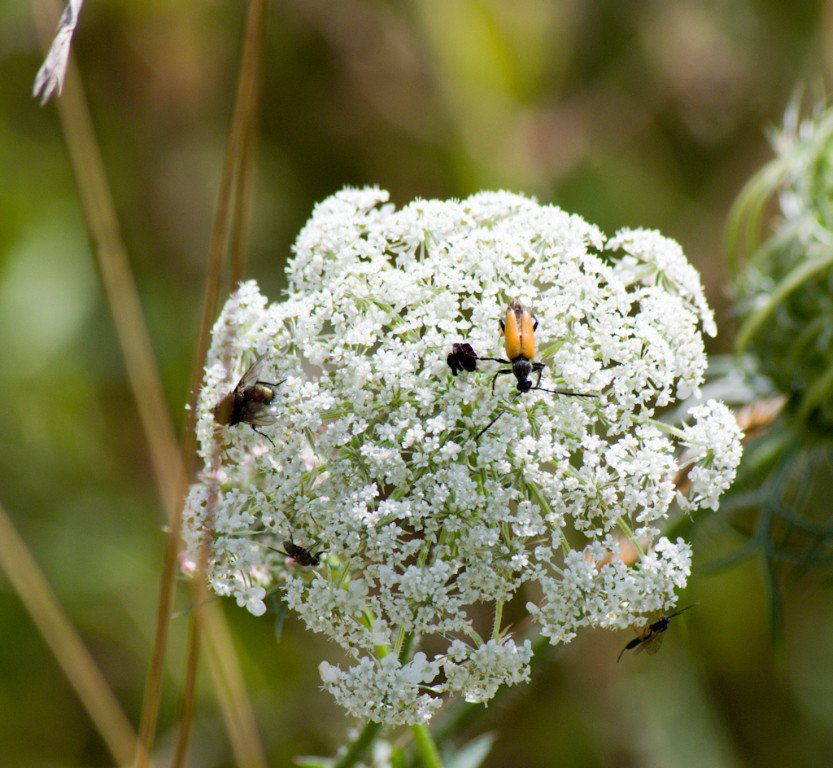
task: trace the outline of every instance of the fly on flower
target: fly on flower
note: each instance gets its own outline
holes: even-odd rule
[[[310,549],[294,543],[291,539],[283,542],[284,550],[280,550],[272,547],[268,547],[272,550],[285,555],[302,566],[313,567],[320,565],[320,555],[316,553],[312,553]]]
[[[508,359],[480,357],[479,360],[492,360],[511,367],[498,370],[492,380],[492,394],[499,375],[512,374],[517,378],[517,392],[512,399],[474,438],[479,439],[503,414],[515,398],[531,390],[539,390],[555,394],[579,397],[597,397],[597,395],[572,392],[570,391],[545,389],[539,385],[546,366],[541,362],[532,362],[535,353],[534,344],[534,332],[538,326],[538,321],[532,313],[518,301],[513,298],[508,305],[504,319],[500,320],[501,333],[505,338],[505,350]],[[534,385],[530,377],[535,373],[539,374]]]
[[[662,641],[663,635],[668,628],[671,619],[699,603],[694,603],[667,616],[662,616],[652,623],[646,626],[637,633],[637,637],[630,641],[622,650],[617,659],[617,663],[621,658],[625,651],[634,649],[637,654],[644,650],[651,655],[656,654],[659,650]]]
[[[267,354],[259,357],[245,372],[233,390],[216,405],[213,412],[215,420],[220,424],[226,426],[233,426],[240,423],[248,423],[254,431],[266,438],[274,445],[273,441],[256,427],[274,424],[278,418],[270,407],[276,395],[276,389],[283,381],[275,383],[261,381],[260,376]]]

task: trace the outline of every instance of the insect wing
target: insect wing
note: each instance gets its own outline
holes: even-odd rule
[[[644,649],[650,655],[656,654],[661,647],[663,636],[670,624],[670,620],[697,604],[693,603],[667,616],[663,616],[648,627],[648,634],[646,635],[642,644],[635,653],[637,653]]]
[[[303,566],[309,566],[314,567],[320,565],[320,559],[318,555],[312,553],[308,548],[298,545],[291,541],[285,541],[284,544],[285,553],[291,558]]]
[[[257,384],[264,367],[264,363],[268,357],[268,353],[264,353],[257,358],[242,375],[235,389],[235,392],[241,392]]]
[[[242,422],[255,426],[265,426],[275,423],[278,418],[271,407],[275,394],[276,384],[260,380],[268,353],[264,353],[247,369],[234,389],[215,409],[215,417],[219,423],[232,426]],[[227,417],[228,421],[222,421],[220,416]]]
[[[665,631],[667,628],[667,622],[662,629],[656,630],[649,628],[647,635],[641,640],[634,653],[637,654],[644,651],[651,655],[656,654],[660,649]]]

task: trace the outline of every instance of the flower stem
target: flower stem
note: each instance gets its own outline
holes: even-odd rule
[[[442,763],[435,743],[427,727],[421,724],[410,725],[411,732],[424,768],[442,768]]]
[[[500,630],[502,618],[503,603],[502,599],[495,602],[495,609],[492,633],[492,639],[500,639]]]
[[[382,727],[381,723],[369,721],[341,758],[334,764],[332,768],[352,768],[371,746],[379,734]],[[412,728],[419,753],[422,758],[426,768],[442,768],[436,748],[427,730],[422,726],[413,726]],[[399,659],[404,661],[408,656],[414,640],[414,633],[401,633],[397,641]],[[378,647],[376,653],[379,658],[383,658],[390,650],[385,647]],[[422,734],[416,733],[418,728],[423,730]]]
[[[370,747],[378,735],[382,727],[381,723],[369,721],[364,727],[359,735],[350,746],[345,754],[334,764],[333,768],[352,768]]]

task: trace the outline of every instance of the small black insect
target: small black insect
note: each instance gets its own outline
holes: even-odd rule
[[[233,390],[216,405],[213,412],[215,420],[222,425],[230,427],[240,423],[249,424],[254,431],[266,438],[274,445],[270,437],[256,428],[274,424],[278,418],[271,407],[278,385],[284,381],[273,383],[258,380],[267,354],[259,356],[245,372]]]
[[[453,343],[452,351],[447,358],[447,362],[452,371],[453,375],[457,377],[458,371],[464,370],[468,372],[476,371],[478,356],[469,343]]]
[[[268,547],[272,550],[285,555],[295,561],[301,566],[314,567],[320,565],[320,556],[311,552],[310,549],[296,544],[292,540],[283,541],[284,550]]]
[[[617,663],[621,658],[625,651],[634,649],[637,654],[644,650],[652,655],[658,652],[661,645],[663,634],[668,628],[671,619],[677,616],[698,603],[694,603],[666,616],[662,616],[657,620],[641,629],[638,633],[636,638],[630,641],[622,650],[617,659]]]

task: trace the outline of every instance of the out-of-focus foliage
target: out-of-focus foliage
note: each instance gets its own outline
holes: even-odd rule
[[[272,298],[278,298],[288,249],[315,202],[346,184],[380,184],[400,204],[416,197],[463,197],[481,188],[509,188],[573,210],[610,232],[624,226],[656,227],[678,240],[700,270],[719,324],[718,349],[731,349],[732,332],[721,243],[727,210],[745,181],[771,157],[763,129],[778,122],[798,80],[824,78],[829,15],[820,2],[704,0],[587,3],[576,0],[415,0],[411,2],[290,0],[270,4],[250,272]],[[41,57],[24,3],[0,4],[0,279],[0,496],[133,721],[138,720],[147,669],[164,538],[146,450],[96,276],[54,109],[41,107],[29,95]],[[785,582],[782,659],[772,663],[765,596],[752,560],[727,573],[700,576],[699,565],[748,541],[717,516],[695,530],[695,570],[686,600],[701,604],[674,621],[659,655],[614,661],[627,637],[587,634],[562,653],[528,685],[482,712],[466,737],[494,728],[498,738],[485,766],[828,766],[833,747],[831,600],[809,576]],[[205,271],[205,261],[246,5],[239,2],[86,1],[74,44],[174,419],[181,424]],[[0,575],[0,750],[4,767],[110,765],[100,740],[5,579]],[[291,754],[330,754],[343,741],[347,722],[319,689],[317,640],[287,619],[277,646],[272,625],[231,606],[228,612],[271,765],[286,765]],[[192,765],[232,765],[208,677],[199,681]],[[173,628],[160,722],[159,764],[165,766],[176,723],[188,600],[183,593]]]
[[[740,351],[749,351],[756,359],[759,371],[772,381],[777,391],[787,396],[787,409],[799,423],[795,426],[811,430],[823,438],[833,433],[833,110],[819,110],[803,119],[796,103],[789,109],[783,129],[773,136],[777,157],[760,170],[745,188],[733,212],[730,247],[734,269],[733,286],[741,322],[736,343]],[[761,209],[772,200],[778,201],[778,216],[763,240],[759,242]]]
[[[768,594],[773,633],[777,638],[783,626],[784,609],[783,574],[818,569],[828,575],[833,564],[833,515],[829,502],[833,486],[833,332],[833,135],[833,111],[820,104],[803,116],[799,99],[788,108],[783,128],[772,136],[776,156],[752,177],[740,194],[729,218],[728,239],[732,284],[740,320],[735,346],[761,385],[777,396],[776,420],[748,447],[732,498],[724,508],[726,518],[747,540],[725,558],[728,563],[754,553],[760,558]],[[771,220],[764,217],[767,207],[778,206]]]

